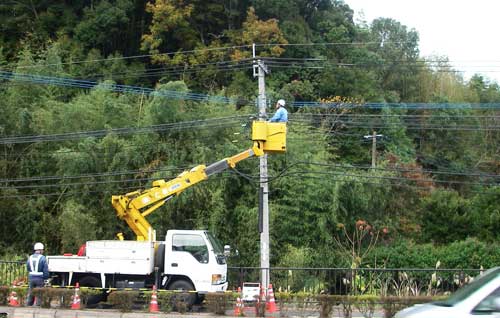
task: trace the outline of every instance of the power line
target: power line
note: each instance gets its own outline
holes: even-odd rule
[[[481,125],[454,125],[430,124],[418,122],[417,120],[430,119],[444,120],[475,119],[479,119],[491,121],[497,121],[500,116],[444,115],[405,115],[383,114],[325,114],[299,113],[297,114],[291,114],[291,123],[303,123],[308,124],[310,119],[312,120],[330,118],[334,117],[335,121],[328,123],[333,124],[343,125],[355,128],[382,128],[387,129],[396,128],[430,130],[470,130],[474,131],[491,130],[496,130],[500,129],[500,125],[479,126]],[[54,141],[62,141],[86,138],[91,137],[102,137],[112,134],[116,135],[139,134],[145,134],[155,132],[160,132],[177,131],[195,128],[207,129],[216,127],[221,128],[233,127],[244,122],[249,120],[248,115],[239,115],[237,116],[231,116],[199,120],[178,122],[144,127],[133,127],[113,128],[105,130],[86,131],[46,135],[12,136],[0,138],[0,144],[15,144],[39,142]],[[390,122],[379,123],[372,120],[378,119],[381,120],[387,118],[402,118],[404,121],[400,123]],[[359,117],[364,120],[357,120]],[[312,127],[318,130],[321,128]],[[327,132],[335,134],[337,132]],[[293,125],[289,126],[293,129]]]
[[[16,69],[28,69],[33,68],[55,66],[80,64],[115,61],[120,60],[126,60],[139,59],[164,56],[173,56],[183,54],[192,54],[200,52],[220,51],[229,50],[240,49],[242,48],[251,49],[253,45],[249,44],[247,45],[215,47],[209,47],[197,49],[176,51],[161,53],[148,54],[128,56],[112,57],[97,59],[83,60],[67,62],[43,64],[23,66],[17,66]],[[284,43],[262,44],[255,44],[256,47],[275,46],[321,46],[344,45],[354,45],[352,46],[365,45],[380,44],[380,42],[327,42],[325,43]],[[389,44],[396,44],[405,43],[407,42],[383,42]]]
[[[444,120],[457,119],[489,119],[500,120],[500,115],[460,115],[448,114],[444,115],[428,114],[359,114],[355,113],[339,114],[325,113],[327,114],[311,113],[302,113],[297,113],[291,115],[296,118],[303,117],[307,117],[316,118],[314,117],[325,118],[331,117],[346,118],[352,117],[361,118],[410,118],[422,120],[423,119],[440,119]]]
[[[347,169],[352,169],[376,171],[383,171],[426,174],[454,176],[500,179],[500,176],[495,174],[475,173],[458,172],[453,170],[449,170],[441,169],[437,170],[425,169],[419,169],[400,167],[374,167],[367,165],[339,164],[321,162],[301,161],[297,161],[295,162],[289,162],[286,168],[287,170],[298,165],[307,165]],[[136,174],[144,174],[160,172],[171,172],[175,171],[180,172],[190,168],[190,166],[180,166],[178,167],[156,169],[118,171],[64,176],[38,176],[26,178],[6,179],[0,179],[0,183],[17,183],[26,182],[49,181],[67,180],[89,178],[109,177]],[[57,187],[65,184],[55,184]]]
[[[329,171],[314,171],[310,170],[290,171],[290,169],[299,165],[313,165],[327,167],[350,169],[365,169],[385,171],[426,173],[443,174],[457,176],[464,176],[487,177],[495,179],[499,178],[500,176],[479,174],[463,173],[428,170],[400,168],[374,168],[367,166],[358,166],[311,162],[295,162],[291,163],[275,176],[269,179],[272,181],[284,177],[296,176],[307,177],[318,174],[335,176],[345,178],[377,179],[391,181],[420,182],[433,184],[437,183],[471,185],[495,187],[500,185],[497,181],[493,182],[478,182],[450,180],[437,180],[426,178],[414,178],[391,176],[363,175],[327,170]],[[158,178],[138,178],[134,179],[81,182],[54,184],[0,187],[0,189],[25,189],[59,187],[70,187],[88,185],[98,185],[118,183],[125,183],[158,180]],[[108,173],[83,175],[77,176],[64,176],[60,178],[61,180],[91,177],[105,177],[135,173],[140,172],[141,174],[149,172],[167,171],[178,170],[173,168],[171,169],[156,169],[149,171],[134,170]],[[42,177],[0,180],[1,182],[10,181],[8,182],[44,181],[53,180],[57,178],[52,176],[50,177]],[[250,180],[257,177],[253,177],[240,173],[236,173]],[[32,194],[26,196],[33,196],[41,194]],[[395,186],[400,186],[400,184],[392,184]],[[2,196],[6,198],[12,196]]]
[[[94,79],[107,77],[116,78],[127,78],[131,77],[135,78],[154,77],[158,77],[164,75],[180,75],[200,72],[201,71],[213,71],[212,65],[216,71],[234,71],[251,69],[253,63],[248,58],[236,61],[221,61],[205,63],[173,66],[168,67],[164,66],[155,68],[149,68],[147,69],[133,72],[127,71],[111,73],[87,74]]]
[[[269,183],[281,178],[295,177],[306,178],[315,178],[325,180],[325,176],[332,176],[332,181],[349,182],[354,182],[366,184],[374,184],[387,187],[387,183],[375,183],[368,181],[358,179],[370,179],[390,181],[390,186],[401,187],[405,187],[417,189],[433,190],[430,185],[438,183],[448,184],[469,185],[474,185],[486,187],[496,187],[500,186],[498,183],[478,182],[474,182],[450,180],[438,180],[419,178],[409,178],[386,176],[372,176],[329,171],[293,171],[289,172],[281,173],[276,176],[269,179]],[[35,189],[57,187],[70,187],[100,185],[107,185],[119,183],[130,183],[135,182],[159,180],[158,178],[142,178],[138,179],[114,180],[102,181],[84,182],[57,184],[8,187],[0,187],[0,189],[8,190],[19,189]],[[30,197],[54,195],[61,195],[61,192],[47,193],[25,194],[19,193],[15,195],[10,195],[0,196],[0,198],[26,197]],[[100,191],[90,191],[86,193],[97,193],[118,192],[118,190],[128,189],[137,190],[138,187],[117,187],[112,190]],[[233,171],[228,171],[228,173],[233,173],[251,181],[255,179],[254,183],[258,183],[257,176],[251,177],[247,175]],[[405,183],[393,183],[393,181],[398,181],[424,183],[431,184],[428,186],[413,185]],[[217,177],[226,179],[231,177],[226,175],[220,175]],[[484,191],[478,191],[470,190],[482,194],[488,194]],[[66,193],[66,195],[75,195],[72,193]],[[356,178],[354,179],[345,179],[347,178]],[[214,180],[212,177],[210,180]]]
[[[293,178],[310,179],[327,180],[331,180],[335,182],[350,183],[356,183],[377,186],[385,188],[389,187],[387,183],[376,182],[363,180],[349,179],[345,179],[332,176],[328,179],[323,176],[296,175],[285,175],[284,178]],[[406,188],[416,190],[430,191],[433,189],[430,187],[423,186],[404,184],[399,183],[395,184],[393,183],[389,185],[397,188]],[[478,195],[489,195],[493,193],[486,190],[479,191],[471,189],[467,189],[467,193],[468,192],[474,193]]]
[[[88,178],[94,178],[103,177],[118,176],[134,174],[140,174],[160,172],[182,171],[187,168],[177,167],[175,168],[149,169],[147,170],[132,170],[109,172],[97,173],[85,174],[81,175],[59,176],[40,176],[23,178],[9,179],[0,179],[0,183],[8,183],[29,182],[42,181],[65,180],[77,179]]]
[[[232,116],[208,119],[200,120],[187,121],[144,127],[135,127],[113,128],[105,130],[86,131],[70,133],[66,133],[47,135],[15,136],[0,138],[0,145],[6,145],[39,142],[63,141],[93,137],[103,137],[112,134],[116,135],[139,134],[145,134],[155,132],[160,132],[177,131],[198,128],[210,128],[234,126],[234,125],[242,122],[242,119],[248,119],[248,117],[244,115],[240,115],[238,116]]]
[[[351,165],[341,164],[337,164],[316,162],[304,161],[300,161],[293,163],[295,164],[312,165],[329,167],[351,169],[360,169],[367,170],[384,171],[407,172],[419,173],[438,174],[444,175],[463,176],[485,177],[490,178],[496,178],[500,179],[500,175],[493,174],[471,173],[460,172],[449,170],[445,170],[415,169],[400,167],[373,167],[369,165],[357,165],[349,164]]]
[[[227,97],[194,93],[174,91],[160,90],[158,91],[153,89],[135,86],[115,84],[105,83],[98,83],[93,81],[72,79],[38,75],[32,74],[16,73],[0,71],[0,79],[3,79],[13,81],[30,82],[40,84],[53,85],[89,89],[99,86],[100,88],[116,92],[156,96],[175,99],[212,102],[230,104],[234,104],[235,100]]]
[[[111,57],[100,59],[83,60],[77,61],[66,62],[45,64],[37,65],[21,66],[17,66],[18,69],[29,68],[66,65],[104,62],[120,60],[125,60],[145,58],[149,57],[166,56],[171,56],[179,54],[191,54],[199,52],[219,51],[224,50],[228,50],[242,48],[251,48],[253,45],[241,45],[239,46],[215,47],[198,49],[179,51],[168,52],[162,53],[149,54],[129,56],[123,57]]]
[[[51,156],[58,155],[70,154],[75,153],[83,153],[88,154],[89,150],[85,150],[69,149],[64,148],[64,150],[59,149],[47,150],[30,150],[29,153],[30,155],[34,154]],[[129,139],[125,145],[120,145],[120,150],[129,149],[141,148],[145,146],[148,147],[157,146],[163,141],[141,142],[132,143]],[[5,153],[0,154],[1,157],[6,158],[16,158],[27,153],[24,151],[10,151]],[[97,149],[92,149],[92,158],[106,157],[110,155],[106,150],[100,151]],[[196,138],[196,141],[204,141],[206,140],[213,141],[214,136],[210,136],[201,136]],[[147,153],[153,155],[164,153],[164,149],[148,149],[151,151]],[[232,136],[227,136],[226,139],[233,139],[229,142],[236,143],[241,141],[236,139]],[[219,125],[214,128],[224,128],[224,129],[233,127],[233,125]],[[198,129],[208,129],[214,127],[208,126],[201,127]],[[240,135],[240,132],[233,132],[233,135]],[[100,145],[96,145],[98,149]],[[191,150],[195,152],[195,149]]]
[[[62,192],[61,191],[55,192],[35,193],[29,194],[17,193],[13,195],[6,195],[0,196],[2,199],[30,197],[35,197],[58,196],[73,196],[78,194],[66,192],[67,188]],[[121,193],[125,193],[128,191],[133,191],[142,190],[148,188],[141,185],[133,187],[114,187],[111,191],[111,189],[99,191],[94,190],[86,191],[85,194],[92,194],[109,193],[114,194]],[[223,179],[230,179],[234,177],[227,173],[223,173],[211,177],[210,179],[206,180],[208,182]],[[11,188],[7,188],[4,190],[13,190],[17,187],[13,187]],[[102,185],[107,183],[94,183],[94,185]],[[161,178],[153,178],[150,180],[158,180]],[[84,185],[92,185],[92,182],[87,184],[81,184]],[[65,185],[62,183],[61,187]],[[133,180],[129,181],[132,182]]]
[[[443,64],[443,61],[418,60],[419,59],[411,60],[390,60],[384,59],[379,61],[369,62],[339,62],[326,59],[298,58],[271,58],[263,57],[267,65],[297,68],[311,66],[320,63],[320,66],[324,68],[331,67],[346,67],[367,68],[382,69],[397,66],[429,69],[433,71],[454,72],[466,72],[464,71],[453,70],[453,68],[458,67],[455,65]],[[497,72],[500,67],[500,64],[484,64],[482,65],[462,65],[462,67],[471,68],[477,68],[483,71],[489,71],[482,68],[494,68],[493,72]]]
[[[4,79],[12,81],[30,82],[38,84],[53,85],[89,89],[93,88],[99,85],[99,88],[116,92],[149,95],[182,100],[204,101],[229,104],[234,104],[237,100],[227,97],[185,92],[161,90],[157,91],[152,89],[135,86],[105,83],[99,83],[92,81],[71,79],[29,74],[0,71],[0,79]],[[306,107],[335,108],[358,108],[373,109],[388,108],[419,109],[496,109],[500,108],[500,103],[350,103],[326,102],[304,101],[295,101],[290,104],[297,108]]]
[[[376,102],[358,103],[332,102],[300,101],[295,101],[291,103],[293,107],[297,107],[301,108],[308,107],[316,107],[328,109],[371,109],[394,108],[422,110],[425,109],[500,109],[500,103],[403,103],[374,103]]]
[[[429,131],[433,130],[444,131],[464,131],[473,132],[496,131],[500,131],[500,125],[491,125],[487,126],[473,125],[475,126],[467,125],[441,125],[421,124],[387,123],[377,123],[366,121],[336,121],[329,124],[335,126],[337,130],[344,129],[364,129],[368,130],[379,129],[400,129],[422,131]],[[288,121],[292,124],[310,124],[306,121],[292,119]],[[331,135],[335,135],[336,131],[325,130],[327,128],[315,128],[318,130],[323,129],[325,134]],[[294,127],[291,124],[290,127]]]
[[[330,171],[332,170],[324,171],[311,171],[313,170],[290,171],[292,167],[298,166],[301,162],[296,162],[285,168],[280,172],[278,176],[271,178],[272,180],[291,175],[300,175],[315,174],[330,175],[353,178],[379,179],[383,180],[396,181],[401,181],[416,182],[427,183],[460,184],[467,185],[490,186],[494,186],[492,187],[500,186],[500,180],[496,181],[486,182],[488,181],[480,182],[469,181],[449,180],[438,180],[419,177],[420,178],[415,178],[392,176],[363,175],[344,172]],[[386,171],[395,171],[393,170],[388,170],[380,169]],[[286,170],[286,173],[282,172]]]
[[[255,44],[256,47],[277,46],[352,46],[374,45],[373,44],[379,45],[382,43],[379,41],[368,41],[366,42],[334,42],[312,43],[314,42],[308,43],[273,43],[259,44]],[[413,41],[388,41],[383,44],[396,44],[413,43]]]
[[[462,73],[467,71],[449,70],[442,69],[456,67],[448,64],[442,65],[444,63],[453,63],[456,61],[446,60],[428,60],[424,59],[406,60],[391,60],[387,64],[387,60],[370,63],[345,63],[333,62],[320,58],[301,58],[273,57],[259,56],[260,59],[265,59],[270,63],[283,63],[281,61],[286,61],[285,65],[275,65],[279,68],[303,67],[307,68],[320,69],[326,65],[340,67],[383,67],[386,65],[394,66],[394,64],[433,67],[432,64],[437,64],[441,69],[435,71],[455,72]],[[225,51],[239,49],[249,49],[253,46],[249,43],[248,45],[213,47],[200,48],[191,50],[177,51],[162,53],[148,54],[129,56],[109,57],[105,58],[65,62],[31,65],[27,65],[16,66],[17,69],[29,69],[45,67],[113,61],[120,60],[125,60],[140,59],[148,57],[169,56],[192,54],[200,52]],[[255,43],[256,47],[280,46],[287,47],[294,47],[301,46],[305,47],[346,46],[359,46],[380,45],[382,41],[368,41],[364,42],[335,42],[313,43]],[[180,66],[177,71],[162,71],[158,73],[142,74],[136,77],[147,77],[172,74],[171,75],[188,73],[198,71],[196,70],[187,70],[192,66],[204,64],[191,64],[191,66]],[[315,62],[322,61],[322,66],[300,66],[295,63]],[[411,41],[387,41],[383,45],[411,43]],[[479,65],[475,67],[500,67],[499,65]],[[250,59],[244,59],[235,61],[223,61],[220,63],[239,62]],[[481,72],[500,72],[497,70],[481,70]],[[127,74],[121,73],[125,77],[130,77],[132,73]],[[479,61],[463,61],[461,62],[476,63]],[[465,65],[469,68],[475,66],[471,65]],[[228,70],[236,70],[236,68],[229,68]],[[485,61],[489,63],[498,61]],[[250,66],[246,64],[245,69]],[[105,76],[103,74],[98,76]]]
[[[434,184],[434,183],[453,184],[466,185],[489,186],[496,187],[500,186],[500,183],[494,182],[475,182],[469,181],[447,180],[439,180],[420,178],[410,178],[387,176],[374,176],[354,174],[346,173],[342,172],[324,171],[300,171],[296,172],[289,172],[283,175],[302,175],[313,174],[311,175],[319,174],[323,176],[328,175],[357,178],[374,179],[386,180],[391,181],[397,181],[418,182]]]

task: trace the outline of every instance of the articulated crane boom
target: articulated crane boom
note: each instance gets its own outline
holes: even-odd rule
[[[286,123],[274,123],[262,121],[254,121],[252,124],[252,133],[253,147],[231,157],[226,158],[207,166],[203,165],[199,165],[188,171],[184,171],[174,179],[168,181],[162,180],[157,180],[152,183],[152,188],[144,190],[140,190],[121,195],[112,196],[112,204],[119,218],[125,220],[136,236],[138,241],[154,240],[153,235],[154,232],[150,223],[146,220],[146,216],[150,214],[162,206],[167,201],[183,192],[186,189],[202,181],[207,180],[210,176],[223,171],[229,168],[234,168],[239,162],[254,156],[261,156],[267,153],[282,153],[286,152]],[[123,235],[119,232],[118,237],[123,240]]]

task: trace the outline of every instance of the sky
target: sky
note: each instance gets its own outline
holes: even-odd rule
[[[447,56],[456,70],[465,71],[462,74],[467,81],[474,73],[479,73],[491,81],[495,81],[500,84],[500,0],[382,0],[343,0],[355,13],[354,18],[355,22],[365,21],[370,24],[374,19],[381,17],[394,19],[411,29],[415,29],[419,34],[419,42],[420,56],[425,57],[437,55],[442,56]]]

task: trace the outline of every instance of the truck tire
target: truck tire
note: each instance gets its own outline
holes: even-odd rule
[[[175,309],[179,310],[178,307],[182,304],[186,304],[187,308],[191,308],[195,304],[197,300],[197,295],[194,291],[194,286],[188,281],[180,279],[173,282],[168,286],[168,290],[178,291],[180,292],[174,294],[171,299],[172,307]]]
[[[101,286],[101,282],[99,278],[92,276],[85,276],[80,280],[79,285],[83,287],[87,287],[100,288]],[[106,293],[103,289],[102,293],[95,295],[90,295],[86,301],[86,306],[90,308],[96,306],[99,302],[107,300],[106,299]]]
[[[101,287],[101,283],[99,278],[92,276],[84,276],[79,282],[80,286],[85,287],[92,287],[97,288]]]

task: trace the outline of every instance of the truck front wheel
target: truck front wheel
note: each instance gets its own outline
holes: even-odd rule
[[[90,308],[95,307],[98,303],[102,301],[106,301],[106,292],[103,290],[102,292],[98,292],[95,294],[90,294],[87,299],[86,302],[86,306]],[[80,279],[79,285],[83,287],[90,287],[97,288],[101,287],[101,283],[99,278],[92,276],[85,276]]]
[[[172,304],[173,308],[178,309],[183,303],[190,309],[195,303],[197,299],[197,295],[194,290],[194,286],[189,282],[185,280],[177,280],[168,285],[168,290],[178,291],[172,296]]]

